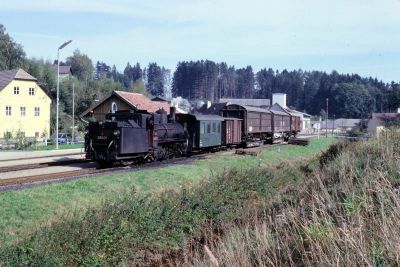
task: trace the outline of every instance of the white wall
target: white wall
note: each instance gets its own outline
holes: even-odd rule
[[[280,93],[276,93],[272,94],[272,105],[276,103],[277,103],[284,108],[287,108],[286,103],[286,94]]]

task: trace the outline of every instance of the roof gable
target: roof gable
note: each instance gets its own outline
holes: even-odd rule
[[[29,74],[25,71],[23,69],[19,68],[20,69],[16,69],[0,71],[0,90],[1,90],[7,86],[11,81],[16,80],[37,81],[37,79]]]
[[[115,96],[119,98],[130,106],[134,109],[139,110],[145,110],[148,112],[155,112],[162,109],[169,113],[171,105],[166,102],[161,102],[153,101],[148,98],[142,94],[129,92],[119,91],[113,91],[112,93],[105,97],[95,105],[91,107],[81,114],[81,118],[87,115],[87,114],[95,109],[109,99],[110,97]]]
[[[147,97],[141,94],[122,91],[114,91],[116,95],[120,96],[122,98],[129,103],[129,104],[137,109],[141,110],[145,110],[149,112],[155,112],[161,109],[164,109],[169,114],[170,104],[166,103],[167,102],[153,101],[151,100]]]
[[[233,98],[220,98],[219,101],[220,103],[224,103],[236,104],[244,106],[267,107],[268,105],[269,107],[271,102],[270,99],[251,99]]]
[[[206,114],[210,114],[219,115],[221,110],[227,105],[229,104],[225,102],[226,103],[212,103],[210,107],[207,107],[207,103],[202,106],[198,111],[199,113]]]
[[[59,68],[59,74],[72,74],[72,71],[71,66],[60,65]],[[53,67],[56,73],[57,73],[57,69],[58,67],[56,63],[54,66],[53,64]]]
[[[169,102],[169,100],[165,97],[159,96],[157,96],[151,99],[153,101]]]
[[[270,110],[274,111],[287,112],[287,110],[280,105],[281,104],[275,103],[270,107]]]

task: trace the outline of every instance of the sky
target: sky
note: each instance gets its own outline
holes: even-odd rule
[[[42,58],[53,61],[57,56],[57,48],[66,41],[73,40],[71,44],[61,50],[60,59],[65,60],[76,48],[89,56],[95,62],[102,61],[110,65],[115,64],[118,70],[122,72],[128,62],[132,64],[139,62],[144,67],[151,61],[174,70],[179,61],[208,59],[217,62],[225,62],[238,68],[251,65],[255,72],[263,68],[271,68],[275,70],[294,69],[331,71],[335,70],[341,73],[357,73],[363,76],[371,76],[387,82],[400,80],[400,0],[258,0],[155,0],[151,1],[121,0],[18,0],[0,0],[0,24],[4,25],[15,41],[22,44],[28,57]]]

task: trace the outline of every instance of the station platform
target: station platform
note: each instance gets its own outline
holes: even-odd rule
[[[32,151],[0,151],[0,162],[4,161],[31,159],[39,158],[54,157],[60,156],[75,155],[83,154],[84,152],[83,148],[75,148],[73,149],[66,149],[54,150]]]

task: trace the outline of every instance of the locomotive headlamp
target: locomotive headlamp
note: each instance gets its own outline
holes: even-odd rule
[[[116,136],[120,134],[120,131],[119,130],[116,130],[112,133]]]

